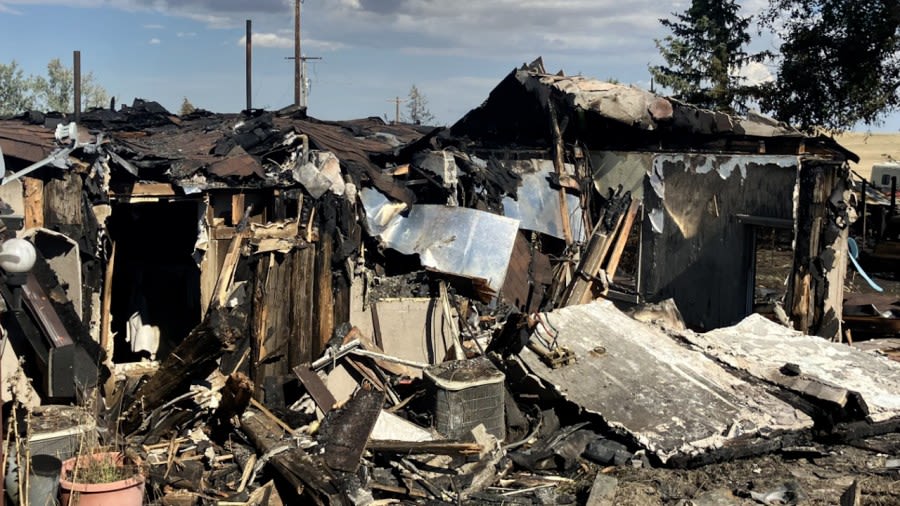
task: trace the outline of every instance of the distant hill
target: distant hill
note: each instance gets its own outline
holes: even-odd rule
[[[850,164],[852,169],[869,180],[873,164],[888,161],[890,157],[900,162],[900,133],[879,133],[849,132],[835,137],[836,141],[846,148],[860,156],[860,164]]]

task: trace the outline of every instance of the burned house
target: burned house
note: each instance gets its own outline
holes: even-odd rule
[[[27,237],[38,253],[22,292],[6,277],[4,327],[42,401],[62,402],[99,389],[107,418],[137,447],[159,496],[189,490],[195,501],[246,496],[263,465],[285,491],[319,504],[367,503],[375,497],[498,502],[507,497],[490,485],[512,470],[573,469],[584,453],[600,464],[691,466],[771,451],[795,443],[823,425],[852,424],[857,434],[891,432],[900,422],[894,364],[810,335],[839,337],[848,222],[852,221],[845,162],[855,156],[828,138],[810,137],[761,117],[742,118],[711,112],[627,86],[545,72],[537,62],[511,72],[480,106],[446,130],[385,123],[376,118],[336,122],[318,121],[293,108],[226,115],[198,111],[180,118],[145,100],[118,110],[88,110],[76,125],[63,117],[33,113],[0,122],[5,234]],[[751,315],[754,303],[757,229],[784,229],[794,245],[782,318],[801,332]],[[662,329],[621,308],[659,302],[671,319]],[[803,355],[842,358],[810,365]],[[738,338],[772,345],[740,347]],[[4,354],[3,377],[16,367]]]
[[[848,201],[848,170],[845,162],[857,158],[828,137],[808,137],[787,126],[759,116],[741,118],[698,108],[628,86],[607,83],[583,77],[546,74],[539,61],[510,73],[491,93],[485,103],[462,118],[450,130],[452,137],[465,139],[468,151],[483,155],[510,159],[537,158],[550,161],[560,157],[584,181],[590,178],[591,188],[579,188],[583,196],[593,193],[603,197],[613,188],[644,202],[636,227],[635,265],[624,287],[611,287],[609,296],[635,302],[674,299],[688,325],[696,328],[710,329],[732,324],[753,312],[756,263],[754,252],[758,226],[789,230],[796,241],[797,276],[793,277],[788,312],[799,316],[798,329],[831,337],[838,334],[843,273],[841,258],[845,258]],[[814,309],[812,299],[829,307]],[[579,210],[573,222],[586,215]]]

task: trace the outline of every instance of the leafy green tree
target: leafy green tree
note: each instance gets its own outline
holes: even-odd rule
[[[32,86],[32,79],[25,76],[23,71],[14,59],[10,64],[4,64],[0,63],[0,116],[10,115],[33,108],[35,101],[31,90]]]
[[[750,62],[763,60],[767,53],[749,54],[744,49],[751,39],[748,30],[751,18],[739,16],[740,8],[736,0],[692,0],[690,7],[682,13],[673,13],[674,19],[660,19],[661,24],[671,31],[671,35],[655,42],[666,65],[650,66],[650,72],[657,83],[672,90],[674,97],[699,106],[722,111],[743,111],[749,98],[755,95],[756,87],[745,84],[745,79],[737,75],[737,71]]]
[[[411,123],[418,125],[424,124],[428,124],[434,121],[434,115],[429,111],[427,98],[421,93],[415,85],[412,85],[407,100],[408,115]]]
[[[763,17],[764,26],[771,29],[782,41],[779,51],[777,78],[768,88],[761,102],[764,109],[779,119],[809,131],[819,128],[836,132],[849,129],[858,123],[875,124],[900,106],[900,0],[770,0],[770,5]]]
[[[73,112],[72,98],[74,94],[74,73],[72,69],[62,64],[59,59],[52,59],[47,66],[47,77],[40,76],[34,79],[33,87],[37,100],[38,107],[46,111]],[[92,72],[82,75],[81,89],[82,105],[85,109],[96,107],[104,107],[109,101],[109,97],[105,89],[96,82]]]

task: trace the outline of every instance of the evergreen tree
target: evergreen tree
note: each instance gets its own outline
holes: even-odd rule
[[[426,98],[418,89],[415,85],[412,85],[408,96],[407,105],[410,122],[417,125],[428,124],[434,121],[434,117],[428,108],[428,103]]]
[[[810,131],[820,128],[832,131],[848,130],[859,123],[876,124],[889,112],[900,109],[900,0],[770,0],[770,7],[763,17],[764,25],[774,31],[782,41],[776,82],[769,86],[761,104],[778,119]]]
[[[666,64],[649,68],[657,83],[672,90],[676,98],[706,108],[723,111],[745,111],[747,100],[755,94],[755,87],[745,85],[742,78],[737,75],[737,70],[753,61],[760,61],[766,57],[766,53],[751,55],[743,49],[750,41],[748,30],[751,18],[739,16],[740,7],[736,0],[692,0],[690,7],[682,13],[673,13],[674,19],[660,19],[661,24],[670,30],[672,34],[655,42]]]

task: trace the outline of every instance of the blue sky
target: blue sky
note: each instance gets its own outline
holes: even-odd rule
[[[440,124],[450,124],[486,98],[490,90],[513,68],[540,55],[549,69],[649,87],[648,64],[660,62],[653,40],[664,36],[657,19],[685,8],[684,1],[632,0],[307,0],[303,1],[303,54],[324,58],[308,64],[311,83],[309,114],[324,119],[345,119],[369,116],[394,116],[393,96],[405,97],[413,83],[427,96],[429,108]],[[175,112],[185,96],[196,106],[219,112],[234,112],[244,108],[244,22],[254,20],[254,107],[277,109],[293,102],[293,62],[284,58],[292,55],[293,0],[0,0],[0,63],[15,60],[30,74],[43,73],[47,61],[57,57],[70,66],[73,49],[82,51],[82,67],[123,104],[137,97],[156,100]],[[900,116],[895,115],[872,131],[898,131]],[[744,0],[748,13],[759,9],[765,0]]]

